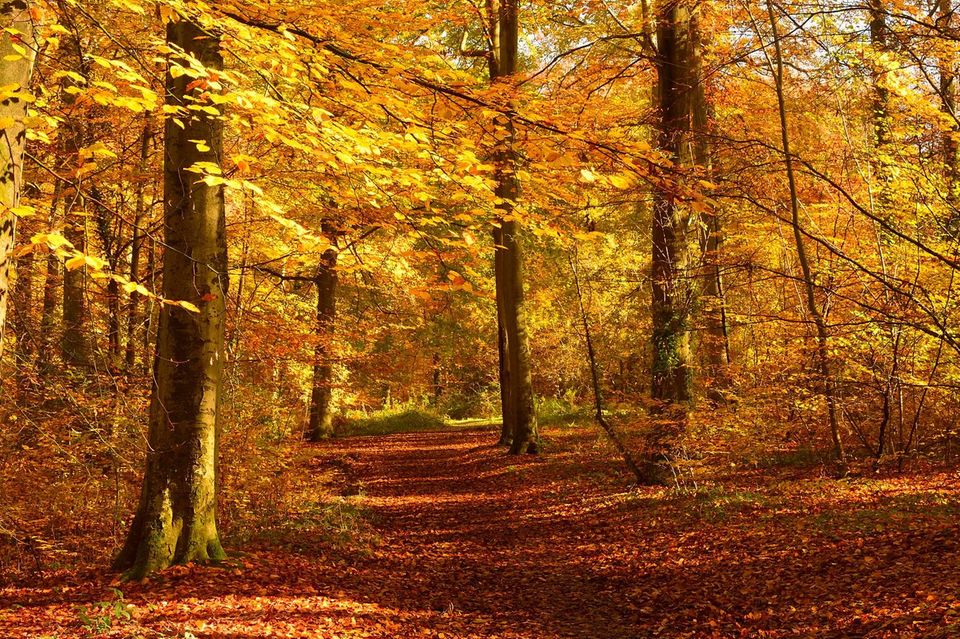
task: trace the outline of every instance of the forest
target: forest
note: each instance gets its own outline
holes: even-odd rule
[[[960,638],[960,1],[933,0],[0,0],[0,638],[238,639],[841,638]]]

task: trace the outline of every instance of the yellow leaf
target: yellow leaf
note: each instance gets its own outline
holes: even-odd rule
[[[72,271],[82,267],[86,264],[86,259],[84,255],[79,255],[66,260],[65,265],[66,269]]]

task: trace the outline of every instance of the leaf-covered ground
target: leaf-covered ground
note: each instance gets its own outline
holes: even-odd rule
[[[118,584],[108,571],[50,571],[0,587],[0,638],[87,637],[91,636],[242,639],[269,637],[485,638],[788,637],[959,637],[960,629],[960,490],[949,474],[837,481],[818,477],[815,471],[737,471],[685,490],[653,488],[627,490],[627,478],[592,432],[574,429],[549,431],[552,447],[548,456],[513,458],[490,446],[491,434],[477,431],[434,432],[340,439],[321,445],[287,470],[309,484],[310,475],[335,467],[346,497],[340,506],[322,511],[323,527],[303,527],[299,536],[251,540],[224,568],[175,567],[146,582]],[[338,530],[352,542],[334,540]]]

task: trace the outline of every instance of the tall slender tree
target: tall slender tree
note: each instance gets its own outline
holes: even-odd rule
[[[701,223],[702,283],[699,291],[706,338],[701,346],[711,386],[723,386],[729,383],[727,368],[732,359],[731,355],[726,302],[720,258],[722,245],[722,228],[719,210],[712,210],[701,215]],[[690,42],[689,76],[692,83],[692,132],[693,162],[699,174],[707,181],[713,181],[713,151],[710,139],[711,105],[708,98],[702,58],[703,54],[703,33],[700,22],[700,11],[698,5],[692,11],[688,25]]]
[[[941,54],[938,59],[939,89],[942,110],[951,124],[946,129],[942,138],[943,152],[943,160],[946,171],[947,183],[947,199],[951,206],[955,208],[960,197],[960,146],[957,139],[960,134],[960,119],[956,110],[957,80],[956,56],[949,50]],[[941,33],[949,37],[954,37],[956,11],[952,0],[936,0],[936,26]],[[957,234],[960,230],[960,214],[954,211],[949,221],[950,233]],[[881,0],[872,0],[875,4]]]
[[[25,0],[5,0],[0,3],[0,87],[4,88],[0,101],[0,359],[3,354],[3,341],[10,287],[10,276],[14,261],[12,253],[15,244],[17,215],[15,210],[19,205],[22,182],[23,160],[26,137],[25,119],[28,105],[27,93],[32,75],[35,56],[34,30],[29,3]]]
[[[209,185],[196,170],[197,165],[222,163],[223,119],[210,95],[219,90],[215,74],[223,65],[219,37],[183,16],[167,25],[167,41],[173,53],[168,64],[172,70],[179,62],[199,64],[207,71],[200,79],[168,70],[166,85],[168,107],[175,107],[179,113],[167,117],[164,133],[164,223],[163,294],[166,299],[185,301],[197,307],[198,311],[167,304],[161,310],[154,370],[154,384],[149,416],[148,453],[139,506],[124,546],[114,565],[135,579],[174,563],[221,560],[225,557],[217,529],[217,449],[220,413],[219,408],[224,352],[225,303],[228,285],[224,194],[222,186]]]
[[[74,7],[62,0],[57,3],[59,18],[66,26],[68,33],[63,41],[64,51],[69,57],[70,70],[77,76],[64,76],[61,85],[62,102],[65,110],[65,121],[62,142],[61,168],[68,177],[64,190],[64,235],[78,251],[87,252],[87,243],[89,198],[86,192],[89,186],[83,172],[86,162],[82,152],[90,143],[94,132],[88,120],[89,106],[78,100],[75,90],[82,87],[90,78],[90,57],[85,55],[84,44]],[[87,276],[85,264],[75,268],[63,268],[62,273],[62,316],[61,353],[64,363],[75,366],[90,366],[93,358],[87,295]]]
[[[539,439],[531,376],[531,357],[527,327],[527,315],[523,276],[522,249],[519,226],[514,208],[520,195],[514,123],[504,115],[498,122],[499,137],[496,150],[497,229],[494,234],[496,292],[498,311],[498,330],[503,335],[498,341],[506,356],[501,356],[501,384],[506,381],[508,391],[501,396],[504,426],[510,426],[511,454],[537,453]],[[490,64],[491,82],[508,88],[512,77],[517,73],[519,30],[519,0],[492,0],[488,6],[491,22],[491,49]],[[502,431],[501,440],[505,443],[508,434]]]
[[[817,342],[816,358],[827,406],[830,431],[834,446],[834,455],[842,473],[846,471],[846,456],[840,432],[836,387],[829,352],[829,330],[824,314],[817,301],[815,277],[804,243],[804,230],[801,225],[797,185],[791,148],[784,87],[784,68],[782,48],[773,0],[767,0],[766,7],[772,35],[773,47],[775,56],[771,63],[777,100],[781,137],[781,142],[788,185],[792,229],[804,285],[806,306],[816,328]]]
[[[130,247],[129,277],[132,282],[138,282],[141,276],[140,265],[144,235],[142,227],[144,223],[147,209],[146,198],[147,165],[149,158],[150,147],[153,136],[153,118],[149,113],[145,118],[140,140],[140,153],[137,169],[134,202],[134,214]],[[134,291],[129,297],[126,333],[125,358],[125,369],[132,373],[135,366],[137,350],[137,333],[145,323],[140,308],[140,294]]]

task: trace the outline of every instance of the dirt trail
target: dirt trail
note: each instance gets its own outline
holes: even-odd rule
[[[592,560],[600,549],[578,506],[589,495],[569,490],[571,486],[549,472],[549,463],[530,457],[509,457],[490,445],[490,433],[461,432],[403,435],[381,440],[359,438],[348,442],[350,453],[356,454],[355,475],[361,481],[366,503],[375,511],[385,553],[379,553],[370,567],[395,586],[384,591],[383,605],[422,611],[447,611],[447,615],[471,618],[482,636],[553,637],[632,637],[631,605],[625,600],[623,580]]]
[[[102,636],[146,639],[373,638],[499,639],[590,639],[763,637],[767,638],[960,637],[960,543],[956,525],[957,482],[947,489],[943,478],[890,480],[861,488],[805,476],[788,481],[750,472],[737,475],[736,484],[718,485],[690,495],[656,489],[625,491],[628,476],[592,431],[552,431],[550,453],[542,458],[508,456],[492,445],[492,432],[456,431],[338,439],[308,449],[310,465],[289,470],[310,477],[320,467],[339,467],[368,518],[378,541],[368,548],[337,549],[318,539],[305,539],[301,550],[265,545],[232,550],[229,568],[176,567],[145,583],[120,585],[134,615]],[[0,590],[0,639],[89,637],[76,610],[110,598],[111,573],[62,571]]]

